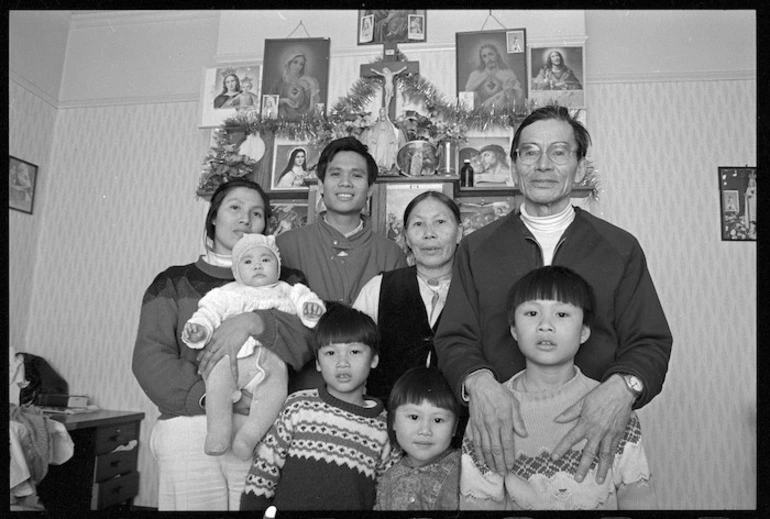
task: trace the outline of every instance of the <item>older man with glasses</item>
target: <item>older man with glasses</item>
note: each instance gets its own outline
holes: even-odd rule
[[[574,426],[550,455],[557,464],[574,446],[586,439],[575,478],[581,482],[598,455],[597,483],[604,482],[632,410],[642,407],[661,391],[672,348],[672,336],[638,241],[631,234],[570,204],[571,189],[584,178],[590,137],[586,129],[563,107],[553,105],[534,110],[516,131],[511,150],[517,185],[524,197],[520,210],[492,223],[465,238],[458,249],[444,316],[435,338],[439,367],[459,397],[470,406],[470,420],[467,433],[472,438],[477,458],[483,459],[491,470],[503,475],[513,469],[515,434],[527,436],[515,397],[500,384],[525,367],[525,360],[511,336],[506,314],[506,299],[511,285],[531,270],[546,265],[563,265],[575,270],[591,284],[596,296],[596,316],[591,335],[576,356],[575,362],[584,374],[602,383],[556,419],[560,422],[576,421]]]

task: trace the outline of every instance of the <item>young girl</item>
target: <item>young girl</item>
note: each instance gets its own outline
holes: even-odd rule
[[[389,397],[388,429],[391,445],[400,447],[406,454],[399,462],[386,471],[378,483],[375,510],[459,510],[460,451],[449,447],[457,428],[459,407],[448,384],[436,368],[420,367],[408,370],[396,382]]]

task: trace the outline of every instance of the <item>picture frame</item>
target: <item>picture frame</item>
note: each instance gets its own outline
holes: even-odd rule
[[[260,114],[261,96],[261,65],[255,63],[243,64],[220,65],[214,68],[204,69],[204,78],[200,98],[200,123],[199,128],[211,128],[219,126],[228,118],[234,116],[239,108],[253,107],[255,113]]]
[[[278,119],[278,107],[280,100],[280,96],[277,94],[264,94],[262,97],[262,102],[261,119]]]
[[[526,47],[526,28],[491,31],[465,32],[456,33],[456,90],[458,98],[466,109],[470,103],[470,94],[473,98],[471,110],[496,111],[507,109],[513,110],[524,106],[528,97],[528,73]],[[518,46],[514,45],[513,41],[518,42]]]
[[[409,202],[416,196],[427,191],[439,191],[452,198],[453,182],[440,178],[395,178],[378,181],[379,189],[377,201],[377,219],[378,225],[375,229],[397,243],[404,251],[408,253],[405,240],[404,232],[403,213]]]
[[[358,11],[357,40],[357,45],[368,45],[388,43],[404,43],[425,42],[427,33],[427,22],[426,9],[369,9]]]
[[[286,138],[275,137],[273,146],[272,161],[269,189],[271,194],[279,192],[307,192],[311,182],[317,181],[316,173],[318,161],[323,147],[309,141],[299,141]]]
[[[262,95],[279,95],[278,119],[297,120],[310,115],[324,115],[327,104],[329,73],[330,45],[330,38],[293,38],[289,39],[265,39],[262,84]]]
[[[513,173],[513,166],[510,156],[510,149],[513,136],[512,129],[497,128],[484,132],[468,132],[466,141],[458,147],[458,166],[461,168],[467,158],[474,169],[474,183],[472,187],[458,185],[459,191],[512,191],[517,187]]]
[[[718,167],[720,206],[721,236],[722,241],[757,241],[757,190],[756,167]]]
[[[268,234],[278,236],[284,232],[305,226],[308,222],[308,202],[307,198],[295,198],[297,199],[277,200],[271,201],[271,215],[268,221]]]
[[[530,64],[529,89],[530,100],[541,104],[555,101],[564,106],[571,108],[580,108],[585,107],[585,50],[583,45],[539,45],[528,48]],[[554,70],[554,65],[560,62],[559,70]]]
[[[465,196],[454,198],[460,210],[461,218],[461,222],[463,229],[463,236],[466,236],[486,225],[496,220],[505,216],[516,209],[521,203],[521,195],[507,194],[509,195],[475,196]]]
[[[34,203],[38,172],[38,166],[29,162],[17,158],[9,155],[9,208],[28,214],[33,214]]]

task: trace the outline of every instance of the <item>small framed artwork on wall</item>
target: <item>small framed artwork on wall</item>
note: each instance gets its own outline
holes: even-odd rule
[[[308,199],[288,199],[286,200],[271,201],[271,207],[272,213],[269,219],[268,226],[268,233],[277,236],[284,232],[302,227],[308,223]]]
[[[38,173],[38,166],[14,157],[10,156],[9,177],[9,208],[26,213],[32,214]]]
[[[204,81],[201,93],[201,121],[200,128],[211,128],[221,125],[226,119],[235,115],[237,110],[252,107],[256,114],[260,114],[261,84],[261,66],[257,64],[235,64],[206,69],[204,73]]]
[[[270,192],[289,191],[302,191],[307,192],[311,182],[317,181],[316,170],[322,147],[306,141],[295,141],[288,139],[276,137],[274,144],[272,172],[270,186]]]
[[[542,103],[556,101],[561,105],[573,108],[585,107],[585,95],[584,90],[585,80],[584,47],[580,45],[557,45],[553,46],[539,46],[529,48],[531,68],[530,87],[530,99]]]
[[[516,208],[516,197],[512,195],[501,195],[499,196],[465,196],[456,199],[461,215],[461,222],[463,229],[463,235],[465,236],[496,220],[505,216]]]
[[[723,241],[757,241],[757,182],[756,167],[718,167],[721,214],[721,236]]]
[[[499,129],[481,133],[468,133],[466,142],[461,145],[459,151],[459,164],[463,164],[468,159],[473,170],[473,184],[459,187],[461,191],[498,190],[511,190],[515,188],[515,181],[512,171],[513,165],[509,156],[512,137],[511,129]]]
[[[358,11],[358,45],[364,45],[392,43],[426,42],[426,9],[371,9]]]

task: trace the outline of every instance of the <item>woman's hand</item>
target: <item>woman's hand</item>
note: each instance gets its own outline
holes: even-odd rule
[[[470,416],[469,430],[477,459],[483,459],[490,469],[503,476],[513,468],[515,460],[514,439],[514,429],[520,436],[527,437],[527,431],[519,411],[519,403],[512,393],[499,383],[489,371],[481,371],[470,375],[466,379],[465,386],[470,398],[469,404]]]
[[[576,481],[582,482],[595,457],[599,454],[599,462],[596,475],[596,482],[602,484],[613,461],[619,444],[629,419],[633,404],[634,398],[619,375],[610,378],[587,394],[582,399],[559,415],[555,420],[560,423],[579,420],[552,452],[552,459],[557,460],[569,451],[571,447],[585,439],[589,440],[583,449],[582,458],[575,474]]]
[[[264,331],[264,324],[261,317],[254,312],[245,312],[227,319],[215,330],[209,342],[197,358],[199,362],[198,372],[206,379],[217,362],[225,355],[229,355],[231,370],[233,374],[233,380],[238,380],[237,354],[243,344],[250,336],[256,338]]]

